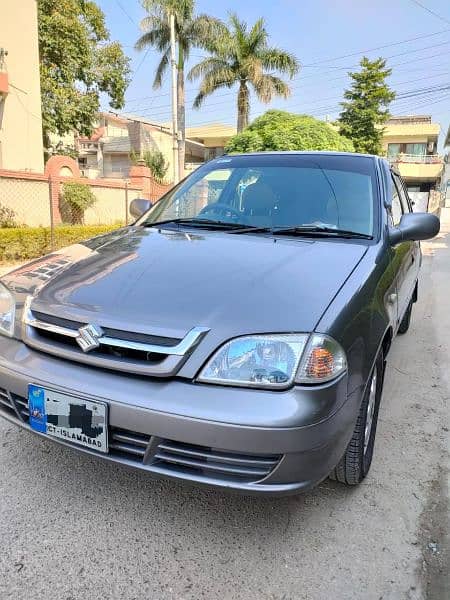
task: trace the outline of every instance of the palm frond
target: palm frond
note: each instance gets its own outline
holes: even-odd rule
[[[261,18],[256,21],[251,30],[248,36],[248,42],[247,42],[249,50],[253,53],[267,46],[268,35],[267,31],[265,27],[265,20]]]
[[[265,49],[260,55],[261,63],[265,69],[275,70],[281,73],[287,73],[291,78],[300,70],[300,64],[294,55],[273,47]]]
[[[226,35],[227,29],[224,23],[218,19],[205,14],[199,14],[189,24],[187,32],[191,40],[196,46],[205,48],[223,35]]]
[[[167,49],[163,56],[162,56],[156,71],[153,83],[153,89],[157,89],[161,88],[162,84],[163,78],[170,64],[170,49]]]
[[[224,60],[220,58],[208,57],[193,67],[192,67],[187,76],[189,81],[193,81],[198,78],[208,76],[210,76],[213,72],[229,68],[228,63]]]
[[[170,42],[170,29],[167,23],[158,19],[148,18],[142,21],[149,19],[148,24],[150,26],[145,29],[145,33],[139,38],[135,44],[135,49],[142,50],[150,46],[154,47],[159,51],[165,51]]]
[[[198,94],[193,103],[194,108],[199,108],[205,98],[221,88],[231,88],[237,81],[236,74],[228,67],[224,69],[218,69],[206,75],[203,80]]]
[[[268,104],[275,95],[284,98],[288,98],[291,92],[289,85],[281,79],[275,76],[265,74],[251,82],[258,98],[262,102]]]

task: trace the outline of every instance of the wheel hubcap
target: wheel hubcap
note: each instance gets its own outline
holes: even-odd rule
[[[364,453],[366,453],[369,443],[371,435],[374,414],[376,402],[377,382],[377,368],[375,367],[371,380],[370,385],[369,392],[369,396],[366,413],[365,435],[364,442]]]

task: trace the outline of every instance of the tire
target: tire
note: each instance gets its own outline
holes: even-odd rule
[[[359,484],[366,476],[370,468],[372,460],[377,427],[379,409],[382,393],[384,374],[384,362],[382,352],[380,351],[366,387],[352,438],[344,455],[329,477],[346,485],[351,486]]]
[[[403,334],[407,332],[409,330],[411,319],[413,304],[414,300],[412,299],[411,299],[398,329],[398,333]]]

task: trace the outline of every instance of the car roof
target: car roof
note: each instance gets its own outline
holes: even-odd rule
[[[362,157],[376,159],[382,158],[378,156],[371,154],[349,152],[335,151],[295,151],[265,151],[257,152],[241,153],[225,154],[220,157],[216,157],[219,159],[223,156],[234,157],[256,156],[279,155],[318,155],[341,156],[348,156],[353,158],[358,157]]]

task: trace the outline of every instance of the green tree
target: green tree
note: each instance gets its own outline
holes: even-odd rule
[[[150,170],[153,176],[158,182],[162,182],[167,174],[168,166],[169,166],[165,159],[164,154],[160,150],[155,149],[149,150],[143,152],[142,159]],[[138,154],[133,150],[130,154],[130,159],[133,164],[137,164],[139,158]]]
[[[170,37],[169,14],[173,11],[175,18],[175,30],[177,45],[177,77],[178,125],[181,136],[179,147],[179,162],[180,174],[184,173],[185,141],[185,64],[193,47],[204,47],[206,42],[212,38],[218,30],[220,21],[205,14],[195,15],[194,11],[195,5],[194,0],[143,0],[142,4],[149,14],[141,22],[142,35],[135,44],[136,49],[141,50],[152,46],[162,55],[155,73],[153,84],[154,89],[160,89],[165,74],[170,66]]]
[[[338,134],[333,127],[326,123],[307,115],[300,115],[278,110],[270,110],[256,119],[241,133],[231,138],[226,148],[227,152],[281,151],[290,150],[312,150],[353,151],[353,145],[348,139]]]
[[[83,224],[85,210],[93,206],[97,200],[89,185],[81,183],[70,182],[64,184],[61,196],[61,210],[64,221],[74,224]]]
[[[199,108],[206,97],[222,88],[231,88],[238,83],[237,110],[237,131],[240,132],[248,125],[250,109],[250,84],[260,102],[269,103],[275,95],[286,98],[290,95],[290,89],[287,83],[273,73],[287,74],[291,78],[299,71],[299,63],[292,54],[268,45],[269,36],[265,26],[264,19],[260,19],[249,29],[246,23],[240,20],[236,14],[231,14],[228,26],[223,23],[220,33],[206,46],[211,55],[192,68],[188,76],[190,80],[202,78],[200,90],[194,102],[194,107]]]
[[[38,25],[44,145],[49,148],[49,133],[57,133],[63,135],[74,130],[83,135],[90,135],[100,104],[100,94],[107,94],[111,108],[120,109],[124,104],[124,95],[129,82],[129,61],[118,42],[109,42],[109,33],[105,25],[104,15],[95,2],[88,0],[38,0]]]
[[[365,57],[360,61],[361,71],[349,73],[352,80],[351,88],[344,92],[344,98],[348,101],[340,103],[343,108],[338,123],[340,133],[352,141],[357,152],[376,154],[381,154],[381,141],[383,133],[383,126],[389,118],[388,106],[394,100],[396,93],[389,88],[385,79],[391,75],[391,69],[386,68],[386,60],[381,58],[371,61]]]

